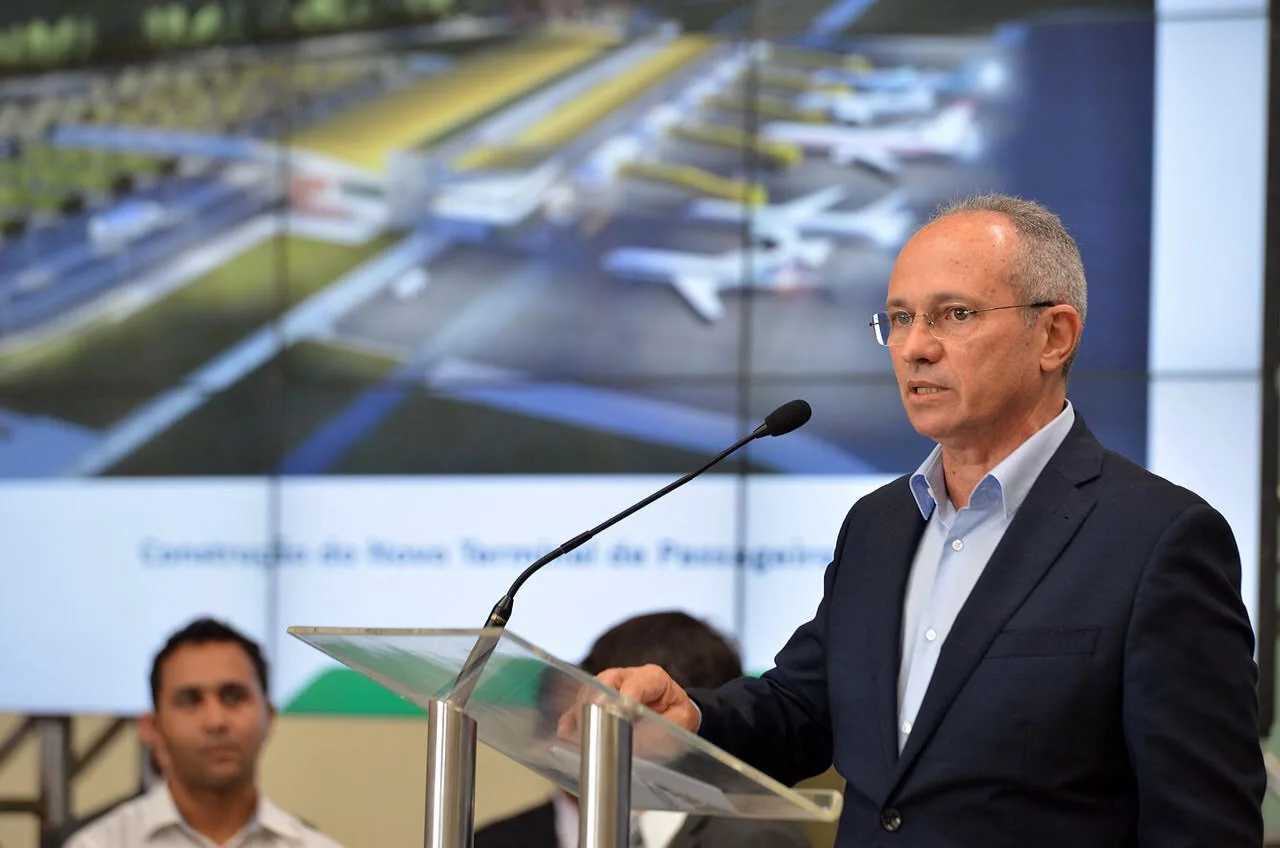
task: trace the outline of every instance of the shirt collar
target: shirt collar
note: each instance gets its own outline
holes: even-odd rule
[[[149,837],[167,827],[182,826],[184,822],[170,791],[167,781],[161,781],[145,795],[142,801],[142,830]],[[278,807],[261,793],[256,813],[247,826],[250,830],[260,827],[287,839],[296,840],[301,838],[296,820]]]
[[[300,831],[300,825],[297,819],[285,812],[264,795],[261,794],[255,819],[262,828],[290,840],[299,840],[303,837]]]
[[[911,476],[909,481],[911,492],[923,517],[928,520],[938,504],[933,492],[942,491],[941,445],[936,445],[925,460]]]
[[[980,504],[990,498],[999,499],[1006,520],[1011,519],[1030,491],[1035,481],[1070,431],[1075,419],[1074,407],[1067,401],[1058,416],[1030,437],[982,478],[971,497],[971,503]],[[909,479],[910,490],[923,517],[928,520],[939,503],[938,494],[945,492],[941,445],[937,445]],[[944,508],[950,510],[949,498]]]
[[[182,819],[170,792],[166,781],[159,781],[142,799],[140,806],[143,833],[148,837],[167,827],[182,825]]]

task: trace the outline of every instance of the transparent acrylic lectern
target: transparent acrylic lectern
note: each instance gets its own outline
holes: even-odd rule
[[[426,846],[430,848],[468,848],[472,845],[476,739],[579,797],[580,848],[627,848],[631,810],[679,811],[697,815],[830,822],[838,818],[842,799],[838,791],[790,789],[604,685],[582,671],[547,654],[505,629],[441,630],[291,627],[287,632],[428,711]]]

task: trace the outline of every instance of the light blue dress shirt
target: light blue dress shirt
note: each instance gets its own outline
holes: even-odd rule
[[[915,554],[906,592],[903,620],[901,662],[898,686],[898,749],[904,748],[927,690],[940,651],[957,616],[1013,518],[1041,472],[1068,434],[1076,417],[1069,401],[1061,413],[980,479],[966,507],[956,510],[946,493],[940,447],[936,447],[910,479],[910,489],[927,524]]]

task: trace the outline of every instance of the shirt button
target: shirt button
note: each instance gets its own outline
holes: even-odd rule
[[[952,541],[951,544],[952,549],[957,552],[962,550],[965,545],[961,539],[957,538]]]
[[[931,642],[935,641],[937,637],[937,633],[935,629],[929,628],[925,633],[926,641]]]
[[[880,818],[881,824],[884,830],[891,832],[897,831],[902,826],[902,815],[897,809],[889,808],[883,811]]]
[[[902,722],[901,729],[904,734],[908,734],[911,732],[913,724],[910,721]]]

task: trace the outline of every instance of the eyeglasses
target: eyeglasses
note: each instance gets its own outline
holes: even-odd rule
[[[1057,305],[1052,301],[1040,301],[1029,304],[1017,304],[979,309],[973,309],[961,306],[951,306],[932,313],[911,313],[904,310],[877,313],[869,323],[874,332],[876,340],[881,346],[898,346],[907,340],[917,317],[923,317],[932,336],[939,341],[963,340],[972,334],[979,322],[975,320],[976,316],[987,312],[1018,308],[1045,308]]]

